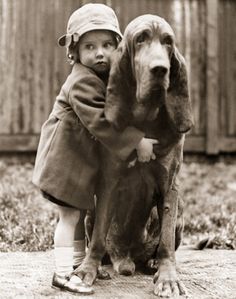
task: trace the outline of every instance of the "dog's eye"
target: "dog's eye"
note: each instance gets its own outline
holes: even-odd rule
[[[137,44],[141,44],[147,40],[148,39],[148,35],[147,32],[143,32],[136,38],[136,42]]]
[[[171,36],[165,36],[164,38],[163,36],[162,43],[162,44],[169,45],[167,46],[172,46],[173,44],[173,40]]]

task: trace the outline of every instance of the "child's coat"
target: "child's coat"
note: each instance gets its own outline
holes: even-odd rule
[[[105,83],[90,69],[79,64],[75,64],[71,73],[62,87],[49,118],[43,125],[34,168],[33,179],[33,183],[41,189],[61,201],[80,209],[89,209],[94,207],[94,195],[96,186],[99,167],[99,140],[123,160],[127,158],[135,148],[140,141],[144,134],[133,127],[128,127],[124,132],[118,132],[113,129],[104,117],[104,110],[106,87]]]

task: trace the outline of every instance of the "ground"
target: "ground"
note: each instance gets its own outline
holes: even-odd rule
[[[149,276],[138,273],[131,277],[120,276],[116,275],[108,267],[113,279],[106,281],[97,280],[94,286],[95,294],[90,296],[75,296],[51,288],[50,285],[53,269],[53,254],[51,250],[45,252],[22,252],[0,253],[1,266],[0,271],[0,279],[1,283],[0,294],[0,298],[6,299],[25,298],[72,298],[105,299],[158,299],[153,294],[152,276]],[[202,251],[193,250],[186,247],[181,247],[177,252],[177,267],[180,278],[186,286],[190,299],[236,299],[236,251],[207,249]]]

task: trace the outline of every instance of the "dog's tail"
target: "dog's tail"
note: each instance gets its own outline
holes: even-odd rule
[[[197,250],[212,249],[220,248],[221,247],[221,243],[217,237],[218,236],[213,236],[209,237],[209,236],[205,238],[199,241],[199,242],[192,246],[190,244],[189,249]],[[229,249],[235,249],[233,245],[229,242],[226,242],[225,244],[228,250]]]
[[[212,239],[208,237],[206,238],[205,238],[201,240],[196,244],[194,245],[193,249],[196,250],[202,250],[207,248],[211,248],[212,240]]]

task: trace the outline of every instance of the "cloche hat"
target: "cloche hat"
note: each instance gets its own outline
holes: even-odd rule
[[[68,21],[67,29],[67,33],[58,39],[58,45],[63,46],[69,47],[72,41],[78,42],[80,37],[87,32],[94,30],[108,30],[113,32],[117,34],[121,39],[123,34],[121,34],[118,21],[115,13],[112,8],[103,4],[94,3],[90,3],[85,5],[73,12]]]

